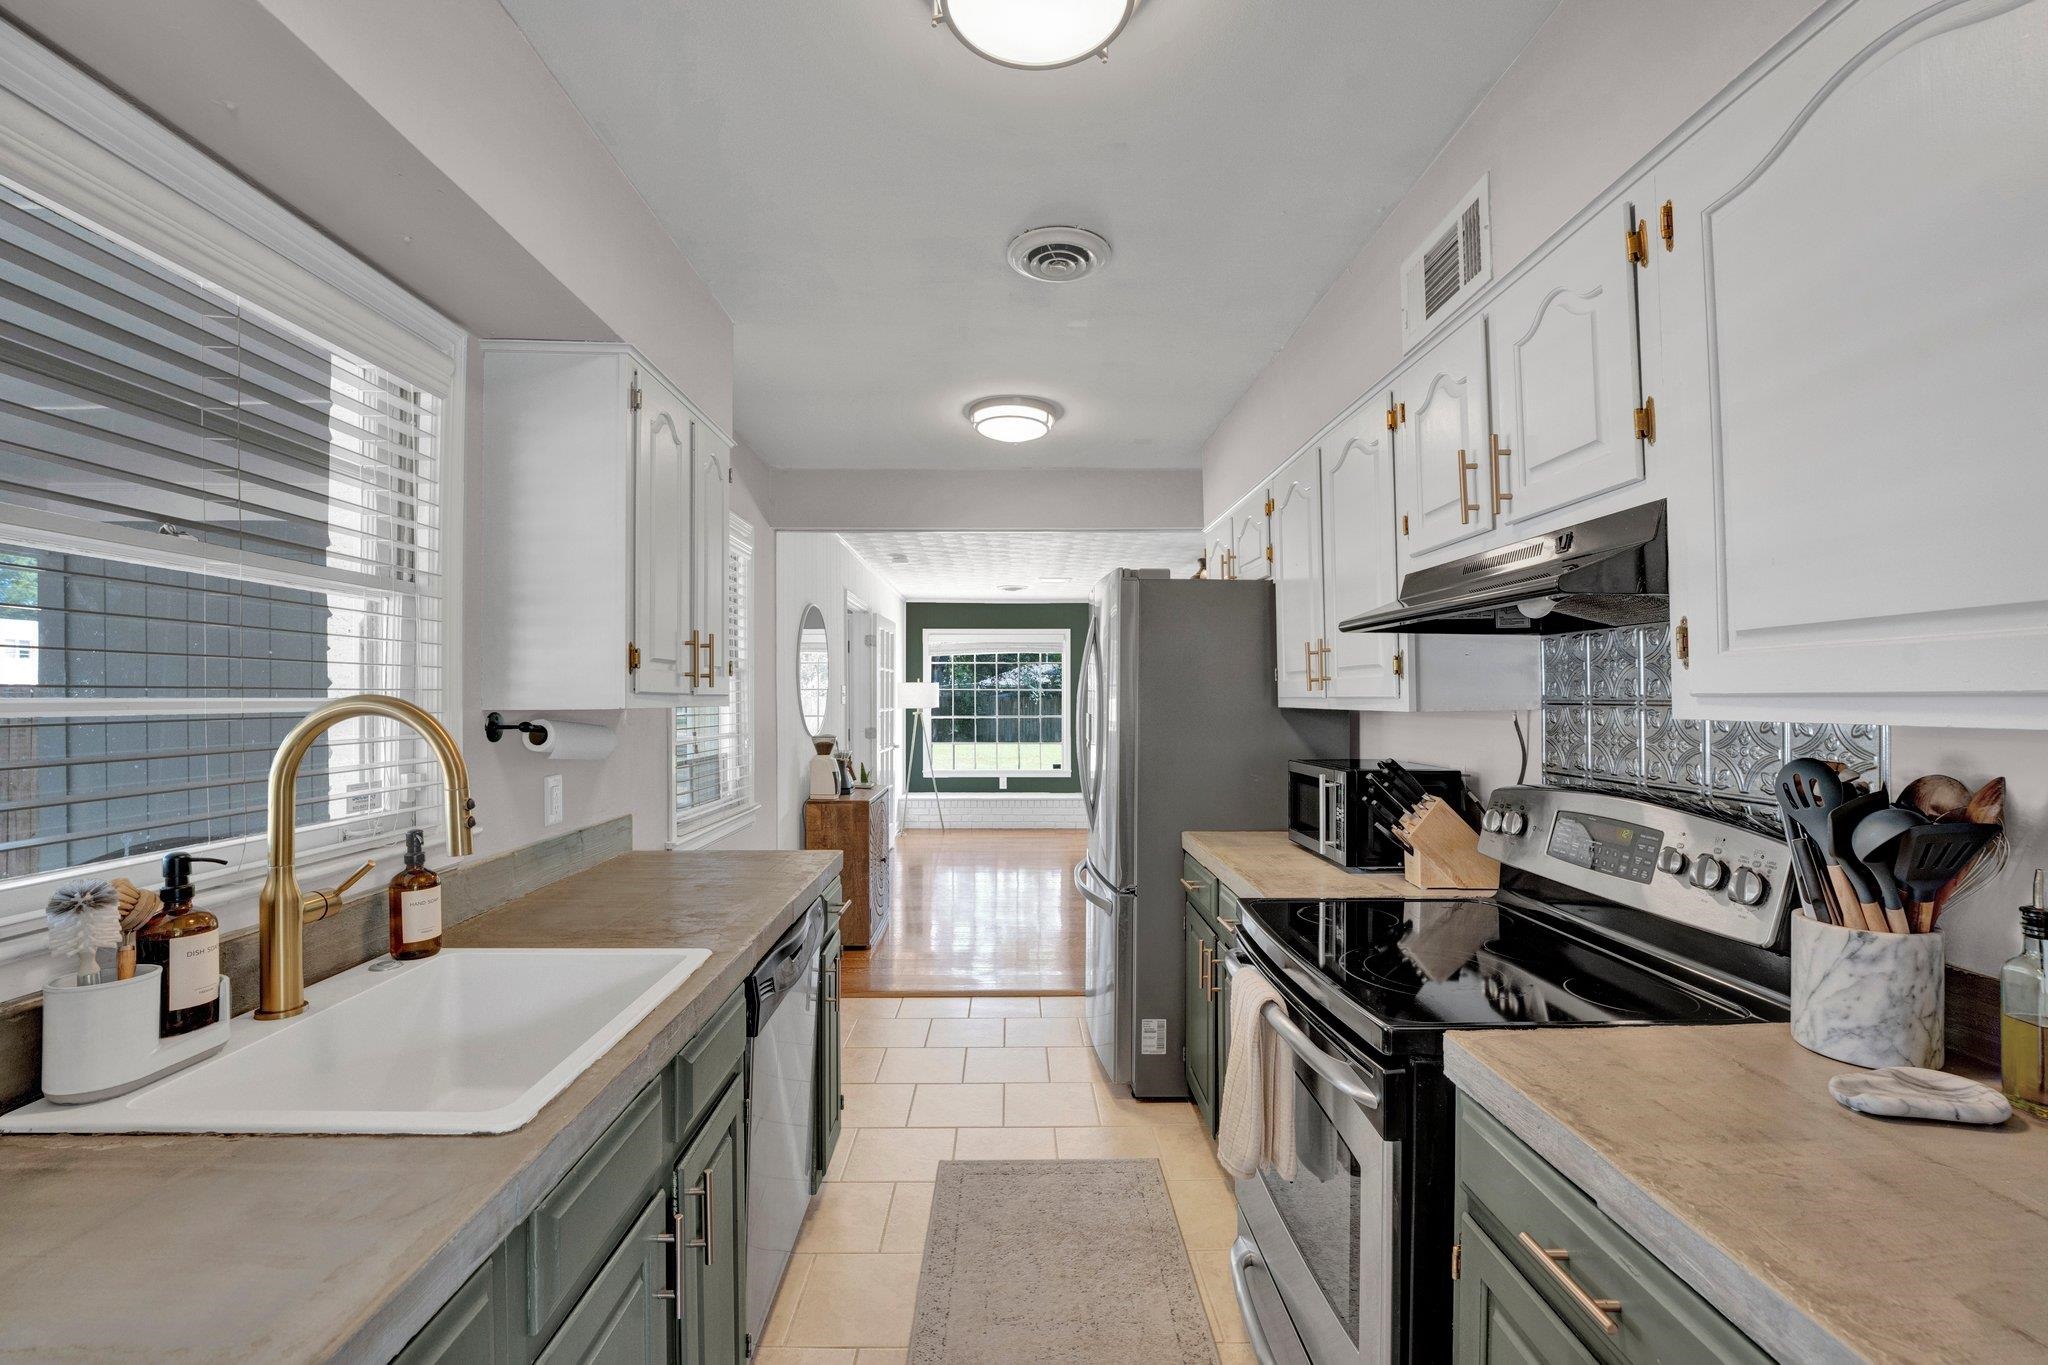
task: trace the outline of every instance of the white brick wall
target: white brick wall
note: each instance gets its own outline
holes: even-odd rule
[[[1057,795],[993,793],[940,794],[947,828],[1024,829],[1085,829],[1087,825],[1085,809],[1078,793]],[[902,824],[907,829],[939,829],[939,821],[930,792],[918,792],[907,795],[902,802]]]

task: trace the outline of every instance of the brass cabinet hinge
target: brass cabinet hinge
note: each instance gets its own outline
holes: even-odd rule
[[[627,664],[629,672],[638,670],[641,665],[641,653],[636,643],[629,642],[627,653]]]
[[[1406,408],[1405,401],[1396,404],[1397,420],[1397,425],[1405,425],[1406,421]]]
[[[1462,1262],[1462,1244],[1454,1241],[1451,1251],[1451,1278],[1456,1282],[1461,1278]]]
[[[643,402],[643,394],[636,377],[629,387],[629,410],[636,412],[641,410]]]
[[[1402,536],[1406,537],[1410,534],[1408,514],[1402,514],[1401,519],[1401,532]]]
[[[1276,506],[1275,500],[1270,497],[1265,501],[1264,514],[1270,518],[1274,513]]]
[[[1690,656],[1689,619],[1682,616],[1675,629],[1675,642],[1677,658],[1682,667],[1689,669]]]
[[[1393,675],[1397,678],[1403,677],[1405,664],[1403,651],[1398,651],[1393,655],[1392,669]]]
[[[1675,237],[1675,213],[1673,201],[1667,199],[1662,205],[1660,211],[1660,233],[1666,252],[1674,251]]]
[[[1635,227],[1625,233],[1625,244],[1628,261],[1640,267],[1647,267],[1649,260],[1648,235],[1648,223],[1643,220],[1638,220]]]
[[[1653,397],[1645,396],[1642,406],[1634,410],[1634,433],[1636,438],[1650,444],[1655,444],[1657,435],[1656,405]]]
[[[1396,430],[1399,424],[1398,411],[1396,405],[1390,403],[1385,414],[1385,427],[1390,432]]]
[[[1273,547],[1269,544],[1265,549],[1265,559],[1269,564],[1274,562],[1274,552]]]

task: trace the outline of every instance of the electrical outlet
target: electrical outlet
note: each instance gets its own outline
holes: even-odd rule
[[[564,819],[564,780],[561,774],[548,774],[544,780],[543,822],[545,826],[561,825]]]

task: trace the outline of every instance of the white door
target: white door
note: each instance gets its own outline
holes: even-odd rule
[[[1321,545],[1322,524],[1319,450],[1313,447],[1302,451],[1280,470],[1270,485],[1272,565],[1276,602],[1276,652],[1278,695],[1281,702],[1319,698],[1323,636]]]
[[[1268,492],[1260,488],[1238,504],[1229,517],[1230,541],[1226,549],[1230,571],[1228,576],[1235,579],[1261,579],[1270,577]]]
[[[635,424],[635,528],[634,643],[640,661],[631,674],[635,694],[670,697],[689,692],[694,663],[686,621],[690,611],[690,419],[685,409],[662,386],[639,378],[641,401]]]
[[[1672,517],[1673,616],[1689,619],[1690,661],[1677,683],[1707,713],[1723,698],[1787,698],[1785,715],[1855,706],[1857,719],[2048,726],[2048,534],[2048,461],[2040,450],[2048,409],[2048,0],[1868,0],[1847,8],[1675,152],[1656,172],[1657,198],[1674,201],[1676,237],[1661,290],[1663,384],[1678,380],[1685,402],[1659,414],[1658,457],[1701,470],[1702,486]]]
[[[1485,480],[1490,432],[1486,375],[1486,329],[1484,319],[1472,319],[1441,340],[1397,381],[1394,395],[1406,409],[1406,421],[1399,431],[1397,485],[1401,514],[1407,518],[1404,548],[1411,558],[1490,532],[1495,522]]]
[[[1323,696],[1333,700],[1385,700],[1401,696],[1402,680],[1394,668],[1403,637],[1397,635],[1344,633],[1336,629],[1344,619],[1394,604],[1398,597],[1394,457],[1395,433],[1388,428],[1388,395],[1377,395],[1322,444],[1322,531],[1324,621]]]
[[[729,452],[722,439],[701,423],[691,424],[691,631],[696,650],[693,695],[698,700],[716,702],[730,696],[732,661],[726,602],[730,578]]]
[[[1482,479],[1493,512],[1509,522],[1525,521],[1643,479],[1644,450],[1634,431],[1640,396],[1636,277],[1639,267],[1629,259],[1624,238],[1637,213],[1626,204],[1585,224],[1510,286],[1487,310],[1494,439]]]

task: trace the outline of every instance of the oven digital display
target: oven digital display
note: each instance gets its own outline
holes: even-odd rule
[[[1644,826],[1636,826],[1580,812],[1564,811],[1557,814],[1548,847],[1550,855],[1575,866],[1646,884],[1652,881],[1663,839],[1662,831]]]

